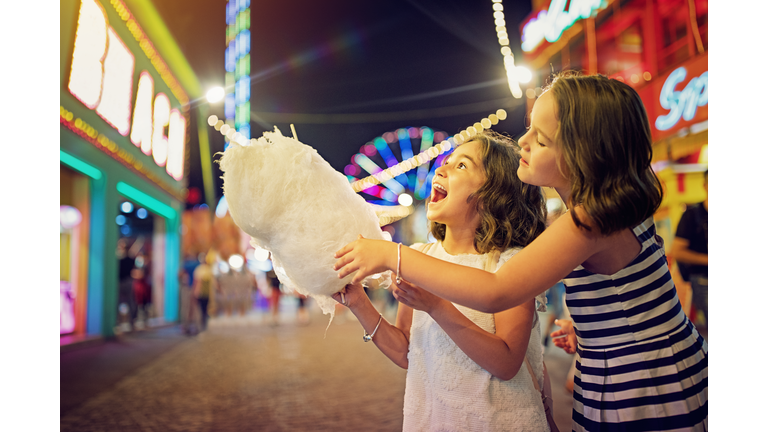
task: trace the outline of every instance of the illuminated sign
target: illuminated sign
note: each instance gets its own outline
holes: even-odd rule
[[[133,55],[109,24],[105,9],[96,0],[82,0],[80,8],[68,86],[69,92],[90,109],[94,110],[123,136],[130,134],[130,141],[145,154],[151,155],[158,166],[165,167],[168,174],[176,180],[182,180],[183,175],[186,120],[177,109],[171,109],[170,101],[164,93],[154,93],[154,82],[148,71],[142,71],[138,82],[135,103],[131,120],[131,101],[135,60]]]
[[[570,4],[567,11],[564,10],[568,2],[567,0],[551,0],[549,9],[540,11],[536,17],[532,18],[524,25],[521,37],[522,45],[522,50],[526,52],[531,52],[545,39],[551,43],[557,41],[565,30],[572,26],[578,20],[590,17],[594,11],[604,8],[607,3],[603,0],[570,0]]]
[[[708,71],[703,72],[699,77],[695,77],[691,79],[682,91],[676,91],[675,87],[684,81],[688,72],[683,66],[675,70],[669,75],[662,88],[659,97],[659,101],[662,108],[669,110],[669,114],[658,116],[654,124],[658,130],[667,130],[673,127],[680,119],[689,120],[693,119],[696,114],[698,107],[708,105]]]

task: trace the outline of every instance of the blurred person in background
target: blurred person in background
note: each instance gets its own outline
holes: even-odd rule
[[[550,288],[546,293],[548,317],[545,331],[542,332],[545,335],[543,343],[545,349],[548,344],[551,332],[556,320],[563,317],[564,311],[564,305],[565,287],[562,281],[558,281],[555,285]],[[557,198],[551,198],[547,200],[547,219],[546,223],[548,227],[562,215],[567,211],[561,199]]]
[[[140,329],[146,327],[149,316],[149,309],[151,302],[151,286],[148,281],[148,277],[144,267],[137,266],[131,271],[132,283],[132,289],[135,300],[136,307],[135,312],[132,318],[133,322],[133,327]]]
[[[193,290],[194,296],[199,304],[201,316],[201,331],[207,330],[208,316],[208,311],[209,301],[212,294],[213,290],[219,290],[218,284],[209,263],[213,261],[213,257],[207,257],[200,261],[200,265],[195,268],[193,275]]]
[[[133,280],[131,273],[134,268],[136,253],[133,248],[128,248],[128,238],[120,238],[117,243],[116,256],[118,260],[118,304],[122,310],[127,308],[127,315],[124,319],[130,322],[131,329],[133,326],[133,318],[136,308],[135,298],[133,292]]]
[[[683,279],[691,283],[692,301],[696,309],[704,314],[704,329],[708,324],[708,169],[704,174],[703,186],[706,195],[704,201],[699,203],[688,206],[680,219],[672,245],[671,253],[677,262]],[[694,322],[696,324],[696,317],[692,317]]]
[[[307,325],[310,321],[308,312],[306,307],[307,297],[301,294],[295,293],[298,303],[297,316],[299,324],[303,325]]]
[[[197,313],[198,306],[192,290],[193,284],[193,275],[195,268],[199,265],[199,261],[193,255],[188,253],[184,259],[178,273],[180,291],[181,305],[181,310],[180,314],[182,327],[182,331],[187,334],[194,334],[198,333]]]
[[[270,304],[271,318],[271,325],[275,326],[279,324],[279,306],[281,294],[280,282],[276,275],[274,271],[270,271],[267,276],[268,281],[271,288]]]

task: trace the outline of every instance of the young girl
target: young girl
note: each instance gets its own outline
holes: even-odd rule
[[[708,426],[707,401],[707,345],[682,310],[668,268],[661,238],[656,235],[652,217],[663,197],[659,181],[651,169],[651,133],[645,109],[638,94],[627,84],[601,76],[560,76],[533,106],[530,128],[520,141],[522,152],[518,175],[525,184],[554,187],[570,210],[494,274],[453,265],[407,249],[402,251],[400,269],[397,265],[397,245],[384,241],[358,240],[337,251],[339,277],[357,271],[353,282],[367,275],[391,269],[418,286],[448,300],[480,310],[492,312],[520,305],[563,279],[573,323],[567,322],[553,336],[566,336],[557,345],[578,355],[572,422],[573,430],[706,430]]]
[[[403,280],[394,293],[400,302],[395,325],[388,324],[373,306],[359,284],[349,285],[333,298],[349,307],[380,350],[399,366],[407,369],[403,429],[408,431],[461,430],[549,431],[540,389],[544,385],[541,339],[534,296],[511,309],[491,314],[456,306]],[[540,188],[521,184],[515,173],[519,158],[509,140],[490,132],[484,132],[456,149],[435,172],[432,193],[427,212],[432,234],[440,242],[412,246],[438,259],[493,271],[545,229],[545,204]],[[471,284],[472,289],[481,290],[483,285]]]

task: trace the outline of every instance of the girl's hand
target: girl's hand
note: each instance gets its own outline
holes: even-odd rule
[[[397,258],[397,244],[388,241],[364,239],[360,234],[358,239],[348,244],[335,253],[335,257],[338,258],[333,269],[339,271],[338,276],[341,279],[354,272],[357,272],[354,276],[350,283],[357,284],[363,281],[365,277],[388,270],[387,263],[387,257]]]
[[[367,297],[363,287],[361,284],[347,284],[341,291],[333,294],[331,298],[351,309],[363,304],[362,297]],[[344,293],[344,301],[343,303],[341,293]]]
[[[577,340],[572,321],[568,320],[559,319],[554,321],[555,324],[561,327],[561,329],[551,333],[550,335],[552,338],[554,344],[570,354],[574,354],[576,352],[577,344]]]
[[[426,291],[419,287],[404,280],[398,285],[395,283],[396,276],[392,273],[392,291],[393,295],[399,302],[416,310],[420,310],[429,314],[439,305],[445,300]]]

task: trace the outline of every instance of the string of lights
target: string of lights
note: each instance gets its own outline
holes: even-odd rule
[[[460,133],[446,139],[410,158],[393,165],[382,171],[351,183],[354,191],[359,192],[392,179],[404,173],[429,162],[439,155],[449,151],[485,129],[489,129],[492,125],[496,125],[501,120],[506,119],[507,115],[506,110],[500,109],[494,114],[492,114],[471,126],[465,129]]]
[[[492,0],[498,41],[500,46],[507,75],[510,91],[515,98],[521,98],[523,94],[519,84],[530,81],[531,77],[530,71],[523,67],[516,66],[514,62],[514,57],[509,44],[509,36],[507,31],[505,18],[503,10],[502,0]]]

